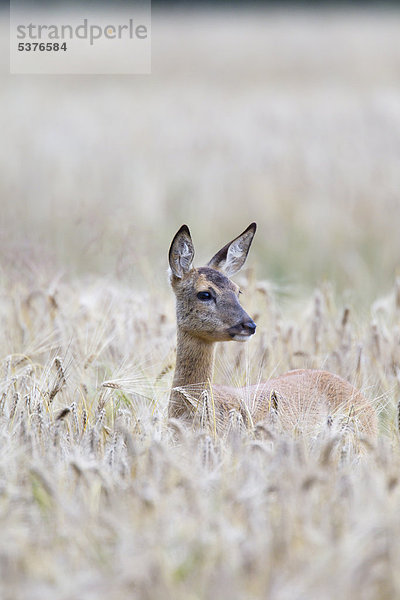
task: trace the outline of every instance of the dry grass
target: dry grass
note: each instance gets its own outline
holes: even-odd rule
[[[1,75],[0,156],[1,231],[0,320],[0,596],[6,600],[198,599],[207,598],[297,600],[392,600],[400,595],[400,454],[398,408],[400,385],[400,281],[394,281],[400,254],[398,190],[400,186],[398,129],[400,117],[398,13],[271,13],[260,14],[155,15],[152,78],[11,78]],[[165,282],[166,251],[171,238],[183,221],[191,225],[200,263],[254,219],[260,225],[248,264],[257,266],[240,275],[244,306],[258,323],[257,335],[247,344],[222,344],[217,358],[216,381],[244,385],[299,367],[326,368],[347,378],[373,400],[380,414],[380,436],[376,445],[326,426],[316,435],[285,435],[232,411],[225,434],[216,437],[210,398],[204,397],[204,411],[193,431],[166,419],[166,408],[174,365],[175,331],[173,300]]]
[[[316,436],[283,436],[272,425],[251,427],[237,414],[232,414],[225,436],[215,437],[212,420],[203,419],[198,429],[187,430],[178,422],[167,422],[166,406],[172,374],[174,339],[172,299],[142,297],[112,283],[61,283],[50,291],[45,285],[33,291],[19,283],[10,283],[1,295],[2,353],[0,390],[1,582],[1,596],[9,599],[158,597],[173,598],[337,598],[394,598],[398,593],[400,521],[398,516],[400,452],[397,419],[400,366],[398,316],[400,309],[394,295],[373,309],[374,320],[360,319],[352,308],[336,308],[328,289],[318,290],[310,300],[308,309],[282,312],[265,284],[242,276],[248,306],[259,315],[259,334],[248,345],[221,344],[216,379],[243,383],[297,366],[322,366],[346,376],[360,386],[381,412],[381,434],[376,447],[327,427]]]

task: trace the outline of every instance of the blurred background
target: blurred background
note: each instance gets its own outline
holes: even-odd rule
[[[2,48],[0,132],[0,268],[3,275],[11,272],[34,279],[60,272],[72,277],[107,276],[137,288],[153,284],[166,286],[167,250],[175,231],[185,222],[192,230],[199,265],[254,220],[259,227],[249,262],[258,277],[271,279],[280,287],[301,293],[330,279],[338,292],[351,289],[356,299],[370,301],[391,288],[400,264],[400,14],[399,5],[347,4],[289,5],[282,3],[153,3],[151,76],[9,76],[7,63],[8,13],[2,4]]]

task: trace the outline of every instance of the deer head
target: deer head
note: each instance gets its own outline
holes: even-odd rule
[[[245,341],[255,333],[256,325],[240,305],[238,297],[240,292],[239,287],[229,278],[241,269],[244,264],[256,230],[256,224],[252,222],[246,230],[216,253],[206,266],[198,268],[193,267],[194,248],[189,229],[185,224],[180,228],[174,237],[169,251],[170,281],[176,297],[176,309],[178,330],[208,342],[227,341],[231,340]]]

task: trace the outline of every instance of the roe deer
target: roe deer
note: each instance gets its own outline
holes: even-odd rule
[[[212,384],[215,347],[216,342],[229,340],[246,341],[255,333],[256,325],[238,302],[239,287],[230,279],[244,264],[256,230],[256,224],[252,222],[246,230],[220,250],[205,267],[193,268],[194,248],[188,227],[184,224],[174,236],[169,252],[170,280],[176,297],[177,335],[177,360],[168,409],[169,417],[193,418],[199,403],[210,398],[211,406],[215,416],[214,422],[226,422],[230,410],[235,409],[246,415],[254,423],[277,415],[283,428],[287,430],[298,428],[304,430],[316,425],[322,425],[334,418],[351,424],[365,434],[375,437],[377,432],[377,421],[375,409],[357,389],[340,377],[327,371],[306,369],[294,370],[260,384],[239,388]]]

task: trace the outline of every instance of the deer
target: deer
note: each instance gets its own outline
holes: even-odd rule
[[[232,411],[237,411],[253,424],[279,419],[281,426],[285,431],[304,430],[332,423],[335,418],[342,424],[351,423],[354,430],[365,437],[377,438],[377,417],[375,407],[351,383],[333,373],[324,370],[310,369],[292,370],[264,382],[240,388],[213,383],[213,377],[216,345],[220,342],[232,341],[246,342],[256,333],[256,324],[239,303],[239,286],[231,279],[244,265],[257,228],[253,221],[242,233],[220,249],[211,259],[206,266],[195,268],[193,262],[195,253],[191,235],[187,225],[182,225],[173,238],[169,251],[169,278],[176,300],[177,340],[176,364],[168,406],[168,417],[192,422],[202,403],[207,399],[208,409],[213,411],[216,422],[226,424]]]

